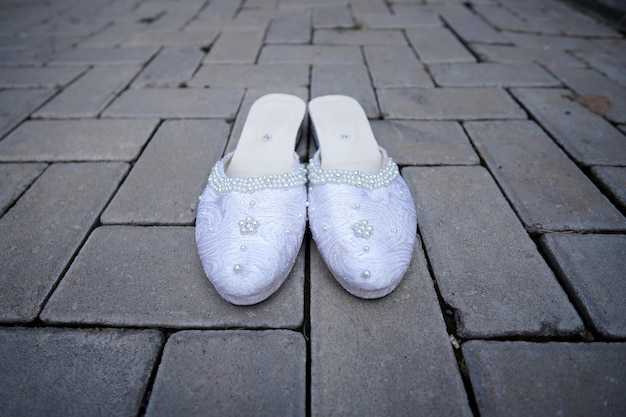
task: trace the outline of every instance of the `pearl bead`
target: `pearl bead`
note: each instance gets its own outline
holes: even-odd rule
[[[263,189],[284,189],[303,185],[307,183],[307,170],[304,166],[300,166],[296,169],[289,173],[266,175],[261,177],[249,178],[230,178],[225,175],[223,165],[223,160],[220,160],[213,168],[208,180],[209,185],[219,193],[223,193],[233,191],[251,193]]]
[[[239,264],[235,264],[233,268],[234,272],[236,272],[236,273],[240,272],[242,268],[241,267]]]
[[[240,248],[241,251],[244,252],[245,252],[247,248],[246,247],[245,245],[241,245]]]
[[[247,216],[245,220],[240,220],[238,223],[240,228],[240,232],[242,235],[255,234],[257,230],[260,225],[259,222],[250,216]]]
[[[370,278],[371,274],[369,270],[365,270],[364,272],[363,270],[362,277],[368,279],[366,278]]]
[[[368,246],[366,246],[363,248],[365,252],[368,252],[370,249],[370,247]]]
[[[373,230],[372,226],[368,224],[367,220],[363,220],[359,223],[355,223],[352,228],[354,233],[357,237],[369,238]]]
[[[357,171],[351,171],[335,169],[324,170],[319,166],[319,162],[312,158],[308,166],[309,176],[309,184],[324,184],[328,183],[341,184],[348,184],[369,190],[382,187],[391,183],[399,173],[398,166],[393,162],[391,158],[388,158],[386,163],[382,170],[374,174],[367,174]]]

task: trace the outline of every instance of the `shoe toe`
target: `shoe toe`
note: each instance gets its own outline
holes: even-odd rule
[[[368,191],[345,185],[337,185],[327,184],[310,188],[309,193],[311,203],[309,218],[312,233],[321,254],[334,276],[347,291],[360,298],[380,298],[392,292],[400,282],[410,263],[416,236],[416,222],[414,205],[405,182],[399,177],[386,187]]]
[[[208,186],[201,197],[196,222],[196,242],[199,255],[205,274],[222,297],[233,304],[242,305],[256,304],[272,295],[284,281],[292,268],[301,245],[305,227],[305,208],[306,190],[304,186],[286,190],[262,190],[250,194],[230,193],[219,195]]]

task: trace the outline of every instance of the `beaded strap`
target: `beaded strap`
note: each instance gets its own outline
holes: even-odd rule
[[[260,177],[250,178],[230,178],[224,173],[223,164],[223,160],[220,160],[213,168],[208,178],[208,184],[218,192],[223,193],[233,191],[245,193],[250,193],[264,189],[286,189],[306,184],[307,180],[307,171],[304,165],[300,165],[290,173],[265,175]]]
[[[335,169],[331,169],[325,170],[321,168],[315,158],[311,159],[308,168],[309,183],[314,184],[325,184],[329,183],[336,184],[346,184],[369,190],[383,187],[391,183],[399,173],[398,166],[394,163],[390,157],[387,157],[387,162],[382,170],[375,174],[366,174],[359,171],[355,171]]]

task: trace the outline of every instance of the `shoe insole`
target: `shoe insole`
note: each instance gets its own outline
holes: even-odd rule
[[[356,170],[368,174],[378,173],[382,165],[382,156],[366,115],[359,103],[351,97],[339,95],[330,95],[316,98],[309,102],[309,112],[320,151],[321,167],[327,169]]]
[[[249,111],[240,138],[233,155],[225,171],[228,177],[253,178],[265,175],[288,173],[294,169],[294,154],[297,136],[305,114],[306,104],[298,97],[285,94],[268,94],[255,101]]]

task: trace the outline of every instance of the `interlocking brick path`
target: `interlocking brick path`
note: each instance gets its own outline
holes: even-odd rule
[[[626,39],[619,33],[560,0],[4,0],[0,2],[0,414],[15,416],[375,415],[379,416],[626,415]],[[235,146],[253,100],[269,92],[293,93],[305,100],[334,92],[359,99],[380,142],[397,162],[412,191],[418,215],[418,237],[411,265],[400,286],[383,300],[359,300],[343,290],[327,270],[308,232],[292,273],[276,295],[253,307],[236,307],[222,300],[205,277],[196,253],[193,229],[197,200],[213,163]],[[306,120],[297,151],[305,161],[315,149]]]

